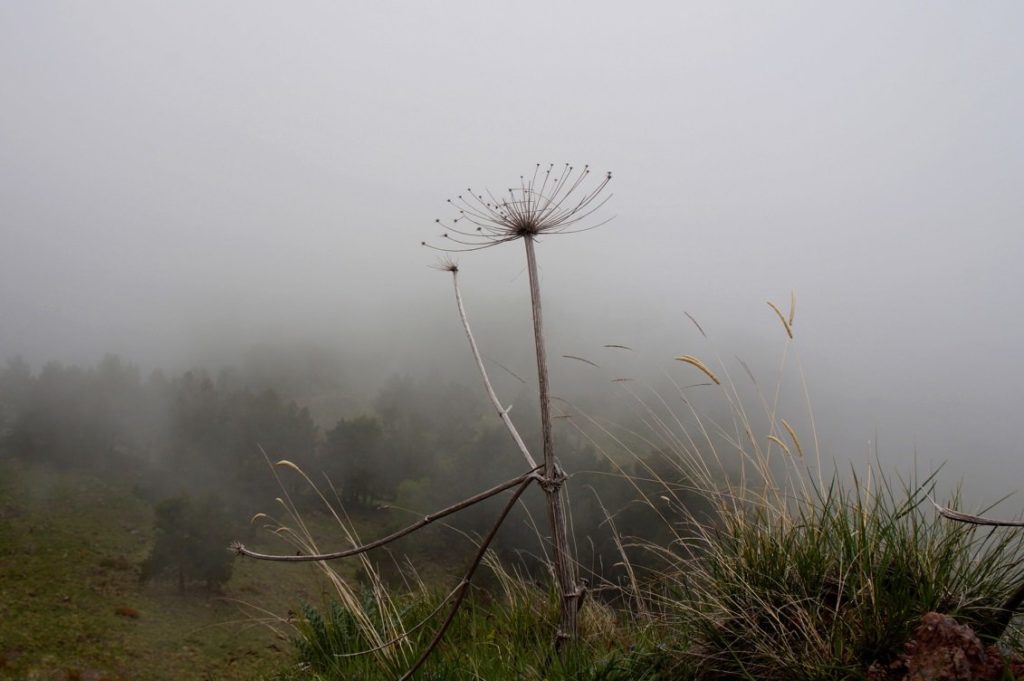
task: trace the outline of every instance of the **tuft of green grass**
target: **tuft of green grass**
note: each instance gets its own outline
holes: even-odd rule
[[[445,639],[418,674],[417,679],[529,679],[827,681],[864,678],[873,662],[888,663],[898,655],[925,613],[938,610],[969,626],[987,643],[996,639],[1015,652],[1023,651],[1021,631],[1012,626],[1004,633],[1007,597],[1024,583],[1024,532],[1010,528],[982,528],[943,520],[928,501],[935,488],[935,476],[905,480],[870,466],[867,477],[823,473],[820,444],[802,371],[799,388],[807,402],[809,438],[781,416],[793,407],[783,390],[783,375],[793,340],[793,301],[788,316],[770,304],[784,326],[786,341],[775,386],[761,386],[745,363],[739,362],[752,385],[753,399],[738,388],[725,361],[707,364],[690,354],[675,358],[703,372],[713,383],[685,385],[670,379],[675,394],[644,399],[628,383],[613,379],[635,406],[640,427],[618,428],[582,413],[571,424],[620,471],[643,505],[664,522],[666,540],[656,544],[614,534],[628,578],[626,585],[600,585],[617,591],[618,611],[589,600],[583,612],[580,641],[557,654],[552,651],[558,597],[503,569],[493,558],[488,562],[499,583],[498,596],[479,591],[466,602]],[[442,595],[422,585],[403,596],[387,595],[376,580],[370,595],[357,600],[344,580],[334,579],[341,605],[305,610],[296,627],[297,664],[283,679],[387,679],[399,677],[431,639],[433,617],[446,606]],[[696,407],[695,391],[705,387],[719,418],[710,418]],[[311,535],[303,530],[290,537],[300,550],[316,549]],[[387,656],[374,654],[386,632],[399,633]],[[631,561],[638,548],[653,558],[641,564]]]
[[[700,526],[691,540],[674,552],[675,562],[661,575],[664,582],[660,600],[665,624],[677,638],[675,653],[691,662],[701,679],[824,680],[861,678],[872,662],[893,660],[925,612],[943,612],[972,627],[983,639],[999,634],[1001,607],[1013,587],[1024,581],[1024,535],[951,523],[935,514],[928,500],[932,479],[905,484],[881,477],[875,490],[865,488],[855,476],[846,484],[836,477],[814,496],[778,507],[762,503],[719,504],[717,523]]]
[[[416,680],[540,680],[647,681],[680,677],[666,673],[672,662],[653,636],[649,621],[590,599],[579,612],[580,638],[554,652],[560,608],[556,590],[544,590],[526,577],[507,569],[490,549],[482,557],[495,586],[493,592],[475,586],[461,606],[442,641],[416,673]],[[455,600],[458,587],[446,593],[429,584],[410,566],[402,575],[405,586],[402,592],[386,584],[378,565],[362,552],[347,565],[359,565],[359,580],[342,572],[343,562],[319,561],[310,564],[330,586],[319,607],[303,606],[299,617],[263,622],[277,631],[290,630],[296,660],[291,669],[278,673],[279,681],[313,681],[395,679],[406,673],[429,644]],[[256,516],[275,537],[306,553],[319,553],[316,529],[286,494],[277,500],[284,513],[277,520],[264,513]],[[322,501],[326,516],[333,518],[335,529],[354,546],[361,543],[354,524],[328,490],[320,487],[300,468],[287,460],[272,465],[275,476],[280,469],[299,476]]]
[[[648,631],[599,604],[591,603],[581,611],[581,639],[558,656],[552,650],[558,612],[556,594],[520,583],[513,599],[480,591],[464,602],[457,618],[440,646],[415,676],[422,681],[516,680],[647,681],[679,677],[667,675],[673,664]],[[293,669],[278,676],[282,680],[396,679],[406,671],[433,635],[433,627],[448,602],[444,593],[422,590],[392,599],[400,612],[406,636],[394,645],[396,654],[383,663],[369,652],[373,647],[356,615],[336,601],[321,610],[306,605],[296,626],[298,634],[293,641],[297,660]],[[362,615],[379,618],[372,593],[365,594]]]
[[[984,528],[950,522],[936,513],[928,498],[934,494],[935,477],[901,479],[880,465],[867,467],[868,475],[825,473],[815,419],[801,367],[797,384],[786,378],[786,364],[794,353],[792,300],[788,317],[768,303],[784,326],[785,338],[774,384],[762,383],[741,359],[735,367],[712,348],[700,353],[716,359],[708,364],[689,354],[675,358],[702,370],[714,383],[686,385],[668,376],[672,389],[666,394],[651,386],[617,383],[634,408],[640,427],[621,428],[580,413],[581,431],[621,471],[631,460],[642,474],[624,477],[633,483],[640,501],[663,520],[669,539],[660,543],[624,538],[621,546],[651,558],[631,587],[661,629],[655,636],[696,680],[817,681],[864,678],[870,665],[897,657],[925,613],[938,610],[971,627],[982,638],[1021,652],[1021,635],[1012,625],[1004,634],[1006,598],[1024,583],[1024,532],[1010,528]],[[793,411],[803,400],[807,417],[793,422]],[[657,467],[649,465],[644,450],[663,455]],[[704,340],[706,331],[691,317]]]

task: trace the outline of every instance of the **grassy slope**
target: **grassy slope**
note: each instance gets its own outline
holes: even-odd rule
[[[282,613],[302,602],[320,602],[321,587],[312,569],[239,561],[222,599],[195,593],[181,598],[170,584],[139,585],[136,567],[148,552],[152,537],[152,507],[132,494],[129,482],[109,482],[87,475],[54,472],[0,460],[0,679],[77,678],[136,679],[253,679],[290,663],[289,646],[265,627],[255,625],[232,598]],[[129,608],[139,613],[137,618],[117,614],[118,608]]]

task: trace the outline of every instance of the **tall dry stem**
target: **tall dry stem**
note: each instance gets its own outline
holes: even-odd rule
[[[562,485],[565,475],[558,467],[555,460],[550,408],[550,400],[541,298],[533,235],[524,238],[530,287],[535,346],[536,352],[542,433],[544,479],[541,483],[546,495],[549,520],[552,533],[554,567],[562,600],[561,617],[558,639],[575,639],[577,631],[577,605],[582,593],[577,586],[575,560],[569,543],[565,507],[565,495]]]
[[[435,220],[446,232],[440,235],[448,244],[440,247],[422,242],[426,246],[450,253],[478,250],[521,239],[525,245],[530,287],[543,443],[543,474],[539,482],[546,494],[553,552],[553,566],[560,594],[560,624],[556,638],[556,646],[577,636],[577,612],[585,591],[577,583],[577,567],[570,540],[567,513],[568,500],[562,486],[567,477],[557,464],[554,451],[550,409],[550,398],[540,288],[535,249],[536,238],[542,235],[574,233],[596,228],[612,218],[592,223],[591,218],[612,196],[603,194],[612,177],[608,172],[594,185],[587,186],[591,172],[588,165],[579,168],[566,164],[557,172],[553,164],[544,169],[538,163],[530,176],[520,176],[518,184],[497,195],[488,190],[478,194],[471,188],[447,202],[459,213],[449,221]],[[453,263],[441,268],[457,272]],[[508,426],[507,414],[498,406]]]

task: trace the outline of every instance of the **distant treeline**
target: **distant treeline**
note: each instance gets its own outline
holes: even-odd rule
[[[155,502],[178,494],[217,495],[241,520],[256,510],[269,510],[284,490],[305,512],[323,508],[323,502],[302,478],[286,468],[274,472],[267,462],[287,459],[306,471],[329,498],[361,513],[391,506],[388,522],[401,526],[422,513],[435,510],[521,473],[527,466],[480,391],[455,383],[438,384],[397,375],[386,383],[361,415],[339,419],[331,428],[319,428],[300,398],[284,399],[272,388],[251,389],[238,371],[222,371],[215,377],[200,369],[169,377],[158,370],[143,378],[138,367],[110,355],[88,368],[49,363],[36,373],[21,359],[8,360],[0,371],[0,453],[103,474],[134,475],[139,492]],[[621,557],[610,533],[609,514],[619,535],[655,539],[666,528],[650,504],[636,502],[646,483],[622,479],[622,468],[606,460],[570,428],[563,428],[556,449],[565,469],[573,473],[571,507],[582,563],[607,576]],[[539,495],[527,500],[520,520],[506,524],[497,548],[535,546],[537,554],[516,556],[529,564],[545,550],[532,528],[545,526]],[[452,517],[454,528],[473,533],[487,530],[500,499]],[[673,473],[656,451],[645,460],[624,465],[626,472],[650,479],[652,469],[671,479]],[[441,527],[416,535],[417,551],[447,551],[450,540]],[[539,433],[527,418],[523,436],[539,455]],[[526,415],[530,404],[515,407]],[[653,496],[660,484],[649,483]]]

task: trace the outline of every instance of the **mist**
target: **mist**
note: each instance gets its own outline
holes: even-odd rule
[[[786,339],[766,300],[784,304],[797,292],[796,341],[787,365],[804,369],[825,459],[863,461],[876,453],[883,464],[929,471],[948,460],[942,476],[950,485],[965,475],[968,499],[989,500],[1017,490],[1024,468],[1013,410],[1023,393],[1021,277],[1024,205],[1017,181],[1024,169],[1021,7],[1014,3],[832,6],[814,3],[656,4],[639,9],[599,1],[585,8],[533,3],[410,5],[386,3],[304,4],[174,3],[9,3],[0,10],[0,246],[0,358],[23,357],[37,370],[52,360],[89,367],[111,352],[149,372],[237,366],[260,348],[314,348],[338,368],[344,400],[323,411],[323,421],[355,416],[392,376],[406,374],[471,384],[475,380],[447,281],[421,243],[438,237],[435,219],[451,215],[446,200],[469,186],[501,190],[540,163],[583,163],[614,172],[609,224],[584,234],[545,237],[539,249],[557,392],[573,399],[607,389],[622,368],[655,379],[682,371],[674,355],[719,353],[738,376],[737,354],[762,378],[775,372]],[[467,304],[485,353],[527,380],[533,380],[526,278],[521,248],[510,245],[459,256]],[[608,354],[605,344],[629,345],[637,358]],[[708,346],[684,312],[692,313],[712,338]],[[602,369],[563,359],[565,354],[587,357]]]

